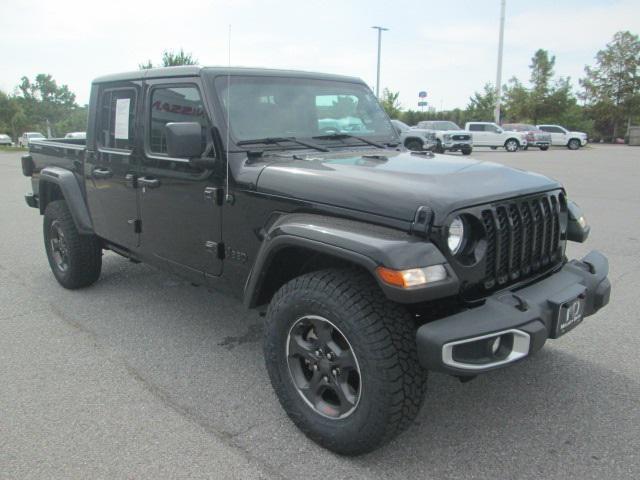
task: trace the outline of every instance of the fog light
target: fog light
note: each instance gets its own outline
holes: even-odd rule
[[[491,354],[495,356],[499,349],[501,345],[501,337],[500,336],[496,337],[495,337],[488,340],[487,344],[489,348],[488,348]]]
[[[396,286],[404,288],[414,287],[443,280],[448,276],[444,265],[434,265],[428,267],[411,269],[400,271],[394,270],[381,266],[376,269],[377,273],[381,280],[390,285]]]

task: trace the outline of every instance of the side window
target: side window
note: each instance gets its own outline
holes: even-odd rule
[[[484,126],[485,125],[479,124],[470,124],[469,129],[471,131],[475,131],[479,132],[481,131],[485,131]]]
[[[153,89],[151,94],[150,111],[149,142],[149,149],[151,153],[166,155],[167,151],[165,125],[170,122],[199,122],[203,128],[208,130],[208,123],[203,102],[197,86],[184,86],[182,87],[165,87]]]
[[[98,119],[97,140],[100,147],[130,150],[133,148],[135,141],[135,116],[136,98],[135,91],[130,89],[103,90],[100,101],[100,111]]]

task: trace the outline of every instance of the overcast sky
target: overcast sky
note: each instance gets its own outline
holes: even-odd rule
[[[418,90],[428,90],[428,102],[437,108],[465,107],[469,97],[486,82],[495,82],[500,0],[326,0],[267,1],[249,0],[182,0],[178,1],[118,0],[74,0],[38,1],[21,0],[4,7],[0,19],[0,90],[12,92],[22,76],[50,72],[59,83],[67,84],[77,95],[78,103],[87,103],[91,79],[104,74],[137,69],[138,64],[149,59],[158,62],[164,49],[186,49],[204,65],[227,65],[227,25],[232,24],[232,64],[236,65],[309,70],[359,76],[374,89],[376,62],[376,32],[370,26],[381,25],[391,29],[383,34],[381,86],[401,93],[403,108],[416,108]],[[575,87],[585,65],[591,63],[596,51],[604,47],[618,29],[640,33],[640,0],[507,0],[503,82],[513,75],[527,81],[530,59],[535,49],[544,47],[556,56],[556,74],[571,77]]]

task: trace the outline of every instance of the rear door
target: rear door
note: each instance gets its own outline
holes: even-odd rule
[[[558,146],[561,145],[566,145],[567,141],[565,132],[561,128],[554,126],[541,126],[540,129],[550,134],[551,136],[552,145]]]
[[[469,129],[472,133],[473,141],[474,146],[485,146],[489,145],[489,138],[490,133],[485,130],[486,125],[477,123],[473,123],[469,125]]]
[[[210,169],[195,167],[186,159],[170,158],[167,153],[165,124],[169,122],[197,122],[201,124],[207,145],[203,157],[215,158],[212,134],[212,123],[205,107],[202,86],[199,77],[169,83],[165,80],[146,80],[145,85],[144,128],[144,152],[138,181],[142,222],[141,247],[146,255],[150,255],[176,273],[196,279],[204,278],[204,274],[219,275],[222,270],[222,261],[218,250],[221,240],[221,205],[223,180],[222,169]]]
[[[95,231],[101,237],[126,249],[134,249],[138,244],[139,236],[138,193],[135,188],[135,178],[139,163],[139,150],[137,146],[136,124],[138,104],[141,91],[141,82],[125,82],[117,84],[101,85],[92,94],[92,100],[96,105],[95,125],[90,125],[86,156],[85,172],[88,203]]]

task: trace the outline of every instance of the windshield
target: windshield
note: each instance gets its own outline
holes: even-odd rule
[[[439,130],[460,130],[460,128],[456,124],[452,122],[442,121],[436,121],[438,122],[433,122],[434,124],[434,129]]]
[[[224,109],[231,112],[229,120],[232,136],[238,141],[243,141],[276,137],[312,138],[324,135],[347,134],[387,142],[395,140],[396,135],[388,118],[369,89],[363,84],[326,80],[260,76],[233,76],[229,78],[220,76],[216,79],[215,86]],[[320,141],[332,141],[328,138]],[[230,87],[227,93],[228,81]]]

